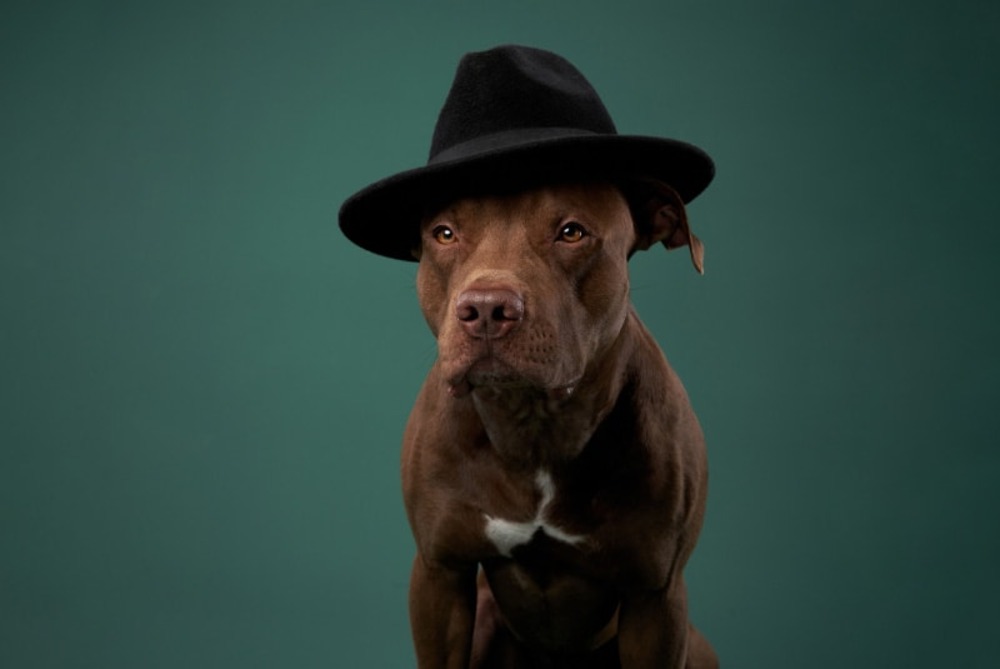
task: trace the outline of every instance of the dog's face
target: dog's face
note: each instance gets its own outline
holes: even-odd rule
[[[438,342],[441,370],[453,394],[461,395],[477,387],[526,387],[555,393],[572,388],[583,375],[589,362],[611,345],[623,326],[629,307],[627,262],[631,253],[678,234],[678,221],[683,221],[683,233],[688,233],[681,203],[662,202],[651,209],[651,220],[635,225],[627,201],[616,187],[604,184],[579,184],[544,187],[512,195],[459,199],[428,218],[422,223],[417,288],[421,308]]]

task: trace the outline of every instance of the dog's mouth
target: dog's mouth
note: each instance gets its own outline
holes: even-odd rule
[[[533,384],[520,372],[510,365],[492,355],[485,355],[464,366],[451,375],[448,379],[449,390],[452,396],[461,397],[469,394],[473,389],[486,387],[497,388],[506,388],[529,387]]]
[[[462,398],[477,390],[485,391],[508,392],[522,391],[536,393],[540,391],[553,399],[559,400],[567,398],[572,395],[576,382],[566,383],[554,383],[550,380],[541,378],[535,374],[517,368],[494,356],[485,356],[476,360],[469,365],[447,377],[448,393],[453,397]]]
[[[460,329],[449,331],[438,338],[440,369],[452,397],[464,397],[479,388],[482,396],[490,388],[507,394],[524,392],[543,395],[568,396],[582,375],[580,367],[582,356],[572,354],[577,348],[558,336],[555,328],[546,327],[544,323],[524,323],[517,329],[503,337],[469,337]]]

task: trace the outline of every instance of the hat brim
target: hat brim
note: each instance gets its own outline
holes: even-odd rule
[[[558,133],[548,138],[533,137],[519,143],[507,136],[500,147],[486,142],[425,166],[399,173],[369,185],[346,200],[339,211],[339,224],[344,234],[355,244],[373,253],[401,260],[415,260],[413,253],[418,244],[421,219],[437,207],[464,196],[507,190],[551,180],[584,179],[618,181],[633,178],[654,178],[669,184],[686,202],[690,202],[708,186],[714,175],[714,163],[699,147],[673,139],[637,136]]]

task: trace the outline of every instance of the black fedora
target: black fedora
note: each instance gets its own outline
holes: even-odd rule
[[[714,177],[714,163],[704,151],[690,144],[672,139],[618,134],[611,118],[595,90],[573,65],[554,53],[530,47],[509,45],[465,55],[460,62],[450,91],[437,120],[427,165],[385,178],[350,196],[339,209],[340,229],[354,243],[376,254],[413,261],[420,221],[433,207],[459,196],[524,186],[543,180],[582,178],[618,180],[653,177],[670,185],[687,203],[703,191]]]

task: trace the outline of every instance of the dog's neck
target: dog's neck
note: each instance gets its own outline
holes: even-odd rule
[[[632,347],[634,343],[634,316],[630,313],[615,340],[588,368],[580,382],[575,388],[552,391],[527,387],[476,387],[471,394],[471,400],[491,445],[500,457],[512,467],[531,469],[553,466],[571,461],[581,453],[598,427],[614,406],[624,384]]]

